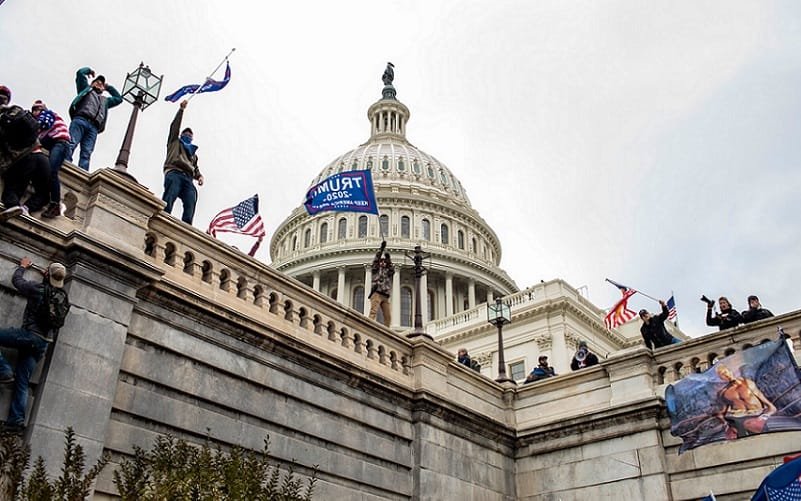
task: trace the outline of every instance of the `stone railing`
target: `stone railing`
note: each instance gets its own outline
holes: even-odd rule
[[[658,350],[654,354],[656,371],[655,376],[657,384],[662,385],[673,383],[694,372],[702,372],[710,367],[719,359],[763,342],[777,339],[778,327],[782,327],[786,335],[790,336],[796,358],[801,354],[801,338],[798,333],[801,328],[801,311],[796,311],[756,322],[748,325],[744,325],[696,338]]]
[[[63,217],[48,220],[34,219],[31,223],[65,242],[85,234],[83,241],[104,244],[134,258],[148,262],[162,273],[160,282],[153,286],[167,288],[170,293],[207,306],[219,305],[262,326],[264,332],[280,332],[394,380],[408,382],[412,348],[407,340],[348,308],[288,277],[260,262],[163,212],[163,202],[143,186],[129,180],[109,169],[101,169],[88,173],[66,162],[61,170],[62,200],[67,207]],[[8,223],[16,225],[31,224],[30,220],[16,219]]]
[[[602,315],[602,311],[574,289],[559,279],[538,284],[502,298],[503,303],[510,306],[510,310],[513,317],[517,310],[555,298],[570,297],[592,312]],[[470,324],[478,324],[487,320],[487,303],[481,303],[473,308],[426,324],[426,332],[434,338],[439,338],[449,332],[459,329],[463,329]]]

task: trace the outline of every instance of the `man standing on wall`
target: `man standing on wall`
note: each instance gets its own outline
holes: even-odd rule
[[[372,263],[372,285],[370,295],[370,307],[369,318],[376,320],[378,309],[381,308],[384,325],[388,327],[391,325],[391,305],[389,300],[391,292],[392,281],[395,271],[388,252],[384,252],[386,248],[386,241],[382,241],[381,245]]]
[[[194,185],[194,180],[197,180],[199,186],[203,185],[204,179],[197,165],[198,159],[196,153],[198,147],[192,143],[193,139],[193,130],[187,127],[181,130],[182,117],[185,109],[188,104],[188,99],[180,102],[180,106],[170,127],[167,146],[167,154],[164,166],[164,193],[162,199],[166,202],[165,211],[171,213],[176,199],[180,199],[183,205],[182,221],[192,224],[197,201],[197,190]]]
[[[62,326],[69,309],[69,302],[66,293],[63,289],[66,270],[63,264],[55,262],[50,264],[44,274],[44,279],[41,283],[25,280],[22,275],[33,264],[28,257],[23,257],[12,277],[12,285],[28,300],[23,315],[22,328],[0,328],[0,346],[14,349],[18,352],[16,371],[0,353],[0,384],[14,384],[14,390],[7,420],[0,424],[0,431],[8,433],[19,433],[24,429],[25,413],[28,397],[28,387],[30,378],[38,362],[44,355],[57,330]]]
[[[69,114],[72,120],[69,129],[70,137],[70,150],[66,159],[72,163],[73,153],[79,144],[81,149],[78,165],[85,171],[89,170],[90,160],[98,135],[104,131],[107,118],[108,110],[122,103],[123,98],[113,86],[107,84],[104,76],[99,74],[96,78],[94,71],[87,66],[78,70],[76,76],[76,86],[78,94],[73,100],[69,109]],[[93,78],[90,85],[86,79],[91,77]],[[109,97],[102,96],[104,92],[108,92]]]

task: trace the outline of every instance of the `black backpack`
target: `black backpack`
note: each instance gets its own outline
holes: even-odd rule
[[[52,287],[49,282],[45,280],[43,291],[42,298],[36,313],[37,320],[39,325],[50,330],[58,329],[64,325],[65,319],[70,309],[70,305],[67,293],[61,288]]]
[[[38,135],[40,126],[36,118],[28,111],[18,106],[14,105],[3,109],[0,115],[0,141],[6,150],[22,150],[33,146],[36,142]]]

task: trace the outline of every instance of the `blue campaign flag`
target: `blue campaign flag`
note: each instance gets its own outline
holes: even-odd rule
[[[223,80],[220,81],[209,78],[202,86],[197,84],[185,85],[173,93],[165,97],[165,101],[175,102],[188,94],[211,92],[218,91],[224,88],[229,83],[231,75],[230,64],[226,62],[226,68]]]
[[[306,195],[304,205],[309,215],[313,215],[319,212],[326,211],[360,212],[378,214],[378,209],[375,197],[370,170],[348,171],[332,175],[309,189]]]
[[[772,471],[763,481],[751,499],[751,501],[774,501],[801,500],[801,458],[797,458],[786,463]]]

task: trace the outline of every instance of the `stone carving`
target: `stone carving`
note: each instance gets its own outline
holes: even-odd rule
[[[382,80],[385,86],[392,86],[394,79],[394,65],[390,62],[388,62],[385,70],[382,76]]]

